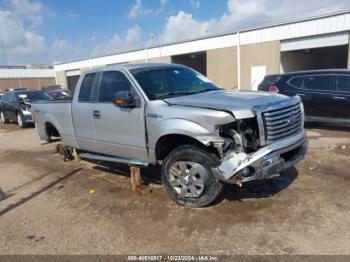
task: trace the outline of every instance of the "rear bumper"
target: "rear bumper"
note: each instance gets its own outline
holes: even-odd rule
[[[279,173],[293,166],[302,159],[303,159],[307,151],[308,143],[305,130],[297,135],[266,146],[251,154],[240,153],[231,155],[225,158],[219,166],[213,169],[215,176],[220,180],[229,183],[240,183],[255,180],[267,179],[275,177],[279,175]]]

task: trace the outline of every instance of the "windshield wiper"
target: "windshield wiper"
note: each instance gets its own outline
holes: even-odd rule
[[[156,99],[163,99],[172,97],[182,95],[189,95],[205,92],[216,90],[218,89],[208,88],[206,89],[195,91],[191,91],[183,92],[185,91],[179,92],[172,92],[164,95],[158,96],[157,95]]]
[[[157,95],[156,99],[163,99],[172,97],[180,95],[186,95],[193,94],[193,92],[172,92],[164,95],[158,96]]]
[[[198,93],[208,92],[211,91],[218,90],[220,89],[211,88],[207,88],[202,90],[192,92],[193,94]]]

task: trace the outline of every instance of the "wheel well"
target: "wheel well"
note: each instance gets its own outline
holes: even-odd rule
[[[217,150],[213,147],[209,146],[205,146],[204,144],[197,140],[191,137],[185,135],[173,134],[169,134],[171,135],[166,135],[160,138],[157,143],[155,152],[157,161],[158,160],[162,160],[173,150],[177,147],[184,145],[194,145],[217,155],[218,155]]]
[[[49,122],[47,122],[45,123],[46,133],[48,137],[60,137],[60,135],[58,131],[54,125]]]

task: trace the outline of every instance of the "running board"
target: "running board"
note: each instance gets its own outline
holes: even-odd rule
[[[114,162],[124,164],[139,166],[147,167],[149,164],[146,162],[145,162],[138,160],[133,160],[124,158],[120,158],[111,156],[108,156],[91,153],[80,153],[79,156],[80,158],[94,160],[109,162]]]

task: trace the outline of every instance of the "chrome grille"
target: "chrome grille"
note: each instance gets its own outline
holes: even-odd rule
[[[264,124],[265,142],[268,143],[287,137],[299,132],[303,127],[303,113],[299,103],[293,105],[273,110],[262,113],[262,119]]]

